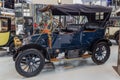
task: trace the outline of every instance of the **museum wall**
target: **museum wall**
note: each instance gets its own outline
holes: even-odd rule
[[[32,0],[32,3],[35,4],[58,4],[57,1],[59,0]],[[73,2],[73,0],[62,0],[62,3],[67,4],[72,4]]]

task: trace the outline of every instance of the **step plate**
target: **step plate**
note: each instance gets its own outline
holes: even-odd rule
[[[81,57],[68,59],[64,58],[65,59],[60,59],[54,58],[49,61],[53,62],[57,62],[61,60],[67,61],[76,60],[80,60],[81,58],[85,59],[91,57],[91,55],[87,54],[86,54]]]

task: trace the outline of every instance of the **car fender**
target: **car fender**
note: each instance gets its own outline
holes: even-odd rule
[[[14,41],[14,37],[16,36],[11,36],[9,39],[9,40],[6,46],[9,47]],[[22,38],[18,36],[17,37],[22,41]]]
[[[45,58],[49,60],[50,60],[49,54],[48,54],[46,49],[40,45],[36,44],[35,44],[31,43],[33,44],[28,44],[23,46],[19,48],[15,51],[14,51],[13,55],[14,53],[13,58],[14,62],[15,60],[19,53],[20,53],[25,50],[29,49],[33,49],[31,48],[36,49],[40,51],[44,51],[42,53]]]
[[[119,34],[119,30],[115,32],[113,38],[114,40],[118,34]]]
[[[106,42],[108,46],[112,46],[112,44],[110,40],[103,38],[104,39],[95,40],[91,46],[90,49],[90,51],[92,51],[95,45],[100,42]]]

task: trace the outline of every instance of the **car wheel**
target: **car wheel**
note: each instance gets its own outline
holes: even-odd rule
[[[92,58],[93,62],[97,64],[98,65],[104,64],[108,59],[110,55],[110,49],[109,45],[106,45],[108,44],[104,42],[100,42],[98,43],[94,46],[92,54]]]
[[[24,51],[17,56],[15,63],[15,67],[18,73],[23,76],[26,77],[30,77],[35,76],[40,73],[40,72],[43,68],[45,63],[45,60],[41,52],[35,49],[28,49]]]
[[[15,48],[14,42],[12,42],[9,47],[9,53],[13,55],[13,52]]]
[[[119,34],[117,34],[115,38],[116,43],[119,44]]]

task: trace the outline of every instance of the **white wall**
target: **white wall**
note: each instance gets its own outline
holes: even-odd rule
[[[106,0],[99,0],[93,3],[96,5],[108,6],[107,5],[107,4]],[[102,1],[102,2],[101,3],[101,1]]]
[[[32,0],[32,3],[35,4],[58,4],[57,1],[59,0]],[[61,0],[62,2],[62,4],[73,4],[73,0]]]
[[[93,3],[91,4],[98,5],[107,6],[107,2],[106,1],[108,0],[73,0],[73,3],[77,3],[89,5],[90,3],[91,2]],[[102,3],[101,4],[101,2],[102,2]]]
[[[73,1],[74,4],[78,3],[79,4],[83,4],[82,0],[73,0]]]
[[[83,1],[87,1],[85,2],[84,3],[85,4],[89,4],[90,1],[92,1],[92,4],[99,5],[101,5],[101,1],[102,1],[102,5],[105,6],[107,5],[106,1],[108,0],[60,0],[62,1],[62,4],[73,4],[74,2],[74,4],[78,3],[79,4],[83,4],[83,2]],[[34,4],[58,4],[57,1],[59,0],[27,0],[30,1]]]

